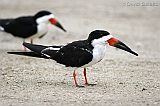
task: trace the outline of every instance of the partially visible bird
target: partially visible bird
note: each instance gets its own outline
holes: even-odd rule
[[[120,41],[112,36],[109,32],[102,30],[95,30],[90,33],[88,39],[84,40],[75,41],[66,45],[60,46],[48,46],[38,45],[27,43],[24,42],[23,44],[24,46],[34,52],[9,52],[7,53],[13,54],[30,56],[35,57],[48,59],[52,59],[59,63],[64,65],[67,67],[75,67],[75,69],[81,67],[84,68],[85,85],[89,85],[88,82],[86,75],[86,67],[92,66],[93,65],[101,61],[105,55],[107,43],[108,44],[111,46],[124,50],[137,56],[139,55],[130,49],[130,48]],[[73,76],[74,78],[75,84],[77,87],[79,86],[76,80],[76,70],[74,70]]]
[[[48,24],[50,23],[58,27],[64,31],[65,33],[66,31],[51,12],[43,10],[44,11],[40,11],[33,16],[23,16],[13,19],[12,18],[8,19],[0,19],[0,30],[11,34],[16,37],[25,38],[23,39],[28,38],[32,39],[31,40],[31,43],[33,43],[33,38],[42,38],[46,33],[47,35],[48,29]]]

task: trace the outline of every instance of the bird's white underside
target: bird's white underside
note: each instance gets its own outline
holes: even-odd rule
[[[51,15],[44,16],[37,19],[36,21],[38,25],[38,32],[34,35],[29,38],[38,38],[43,35],[45,35],[48,31],[48,29],[49,19],[54,18],[54,15],[53,14],[49,14]]]

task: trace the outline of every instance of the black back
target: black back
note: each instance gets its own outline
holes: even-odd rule
[[[53,59],[58,62],[58,63],[63,64],[68,67],[68,66],[75,67],[80,67],[84,65],[89,63],[92,59],[93,58],[92,51],[93,47],[89,44],[88,43],[87,41],[76,41],[74,42],[73,42],[63,47],[53,56],[52,55],[52,59]]]
[[[2,20],[3,24],[1,24],[5,31],[12,34],[12,35],[24,38],[30,37],[31,36],[37,32],[37,24],[35,20],[34,21],[34,17],[30,16],[26,16],[28,17],[20,17],[15,19],[5,20],[7,21],[3,21]]]

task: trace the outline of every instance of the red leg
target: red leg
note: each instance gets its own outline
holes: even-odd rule
[[[88,85],[88,83],[86,75],[86,68],[84,68],[84,73],[85,81],[85,85]]]
[[[73,74],[74,80],[76,87],[78,87],[78,85],[76,79],[76,71],[75,69]]]
[[[25,53],[27,50],[25,46],[24,46],[23,46]],[[23,39],[23,42],[25,42],[25,39]]]
[[[33,39],[31,37],[30,43],[33,44]]]

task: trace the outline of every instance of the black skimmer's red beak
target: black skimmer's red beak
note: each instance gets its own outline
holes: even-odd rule
[[[48,20],[50,21],[50,23],[56,26],[61,29],[65,32],[67,31],[63,28],[63,26],[56,20],[58,19],[52,18]]]
[[[138,54],[130,49],[129,47],[122,42],[117,39],[113,37],[110,39],[106,41],[108,42],[110,46],[114,46],[115,47],[123,50],[135,55],[138,56]]]

